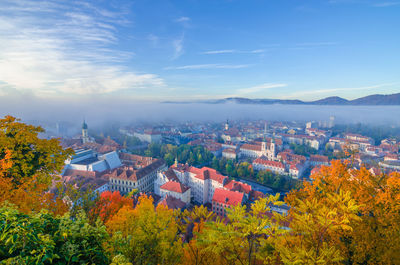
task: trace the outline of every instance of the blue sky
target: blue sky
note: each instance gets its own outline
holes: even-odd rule
[[[296,98],[304,100],[312,100],[335,95],[350,99],[376,93],[387,94],[400,92],[400,0],[245,0],[197,0],[89,1],[51,1],[1,0],[0,5],[0,94],[3,98],[17,94],[26,94],[43,98],[65,98],[69,99],[97,96],[141,100],[173,100],[219,98],[234,96],[254,98]]]

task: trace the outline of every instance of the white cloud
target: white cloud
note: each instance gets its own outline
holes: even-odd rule
[[[253,53],[254,54],[259,53],[263,53],[266,51],[263,49],[255,49],[257,50],[253,50],[249,51],[249,53]]]
[[[373,4],[373,6],[378,7],[387,7],[400,5],[400,2],[381,2],[379,3]]]
[[[185,16],[183,16],[175,20],[175,22],[186,22],[190,21],[190,18]]]
[[[157,45],[159,42],[159,37],[153,34],[149,34],[147,37],[147,38],[153,45]]]
[[[167,67],[163,69],[168,70],[188,70],[207,69],[235,69],[246,68],[250,66],[251,65],[245,64],[198,64],[194,65],[176,66]]]
[[[244,50],[226,49],[224,50],[216,50],[206,51],[201,54],[226,54],[241,53],[254,54],[263,53],[266,51],[263,49],[247,50],[249,51]]]
[[[240,95],[246,94],[250,94],[263,91],[268,90],[275,88],[278,88],[287,87],[287,84],[281,83],[265,83],[263,84],[251,87],[239,89],[238,88],[237,93],[242,94]]]
[[[81,6],[68,6],[57,1],[30,1],[16,0],[14,1],[3,1],[0,5],[0,81],[20,91],[33,91],[35,95],[63,94],[85,94],[108,93],[123,90],[132,90],[164,85],[163,80],[155,75],[143,73],[137,73],[127,70],[123,63],[127,58],[131,58],[134,53],[119,51],[112,48],[118,41],[116,33],[116,26],[121,26],[125,21],[122,14],[117,11],[113,11],[101,9],[84,2],[74,3]]]
[[[339,44],[336,42],[307,42],[305,43],[300,43],[296,44],[296,46],[301,47],[306,47],[323,46],[331,46]]]
[[[174,53],[172,59],[174,60],[178,58],[182,55],[184,51],[183,47],[184,37],[184,36],[183,33],[181,37],[176,39],[172,41],[172,45],[174,49]]]
[[[234,53],[237,51],[235,50],[229,49],[231,50],[216,50],[203,52],[203,54],[219,54],[230,53]]]

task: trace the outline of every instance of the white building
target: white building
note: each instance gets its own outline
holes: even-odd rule
[[[161,133],[157,132],[150,131],[146,131],[144,132],[134,132],[134,136],[138,138],[140,141],[150,143],[160,143],[162,139]]]
[[[272,139],[271,140],[268,144],[265,140],[260,144],[262,145],[256,144],[243,144],[240,148],[240,156],[242,157],[257,158],[263,156],[267,157],[270,160],[275,160],[276,156],[276,146],[275,141],[276,140]]]
[[[224,176],[220,174],[214,169],[206,167],[201,168],[201,169],[184,165],[176,164],[171,167],[178,178],[180,182],[191,188],[191,197],[195,202],[203,204],[207,203],[211,203],[214,192],[216,188],[222,188],[227,180],[228,182],[228,177]]]
[[[231,148],[227,148],[222,151],[222,157],[224,157],[228,159],[235,160],[236,160],[237,156],[237,154],[236,150]]]
[[[305,168],[304,164],[292,164],[290,165],[289,166],[289,175],[293,178],[297,179],[302,176],[303,173]]]
[[[67,170],[93,171],[99,172],[103,172],[107,170],[112,170],[122,165],[122,164],[116,151],[111,152],[103,154],[99,154],[95,152],[91,149],[80,149],[75,151],[75,155],[65,161],[65,165],[63,173]]]
[[[285,174],[285,165],[281,162],[275,161],[271,161],[266,159],[260,158],[258,158],[254,160],[252,164],[254,169],[259,171],[262,170],[269,170],[275,173],[280,174]]]
[[[160,187],[160,193],[159,195],[163,198],[167,196],[171,196],[184,202],[186,205],[190,204],[191,198],[191,189],[185,185],[179,182],[175,181],[168,181]]]

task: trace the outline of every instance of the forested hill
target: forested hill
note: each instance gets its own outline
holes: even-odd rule
[[[254,99],[239,97],[233,97],[221,99],[213,100],[191,101],[166,101],[162,103],[196,103],[219,104],[229,103],[248,104],[260,104],[264,105],[271,104],[284,104],[307,105],[400,105],[400,93],[395,93],[397,94],[383,95],[379,94],[371,95],[359,98],[353,100],[349,100],[339,97],[335,96],[329,97],[314,101],[304,101],[296,99]]]

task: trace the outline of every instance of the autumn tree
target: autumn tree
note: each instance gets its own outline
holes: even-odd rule
[[[133,209],[133,199],[122,196],[118,191],[110,192],[112,191],[106,191],[101,193],[99,197],[96,202],[96,205],[90,211],[90,216],[92,220],[96,220],[98,216],[101,220],[101,221],[105,223],[115,215],[121,208],[125,206],[129,208],[129,207]]]
[[[273,264],[279,260],[276,254],[274,246],[274,237],[278,235],[283,235],[286,230],[282,229],[285,217],[277,213],[271,212],[270,205],[280,205],[284,202],[278,201],[279,193],[275,196],[271,196],[258,200],[247,209],[246,206],[238,205],[229,210],[227,216],[227,220],[223,219],[218,219],[214,222],[206,223],[205,228],[198,238],[200,244],[205,246],[206,250],[221,257],[224,264],[258,264],[260,263]]]
[[[349,234],[354,229],[350,225],[355,223],[360,219],[357,215],[358,207],[355,202],[351,197],[351,193],[341,191],[337,193],[326,194],[326,199],[322,200],[317,197],[308,200],[296,199],[296,206],[290,210],[288,218],[289,232],[283,237],[277,237],[276,247],[280,254],[282,261],[286,264],[341,264],[345,259],[340,246],[341,235]]]
[[[11,152],[11,158],[12,166],[6,170],[4,176],[11,179],[14,185],[19,185],[28,179],[37,176],[43,177],[41,181],[45,180],[50,184],[52,174],[59,173],[64,165],[64,161],[72,154],[72,150],[65,150],[61,147],[58,139],[42,139],[37,135],[45,131],[39,126],[28,125],[23,123],[18,119],[11,116],[7,116],[0,120],[0,159],[4,159],[8,151]]]
[[[398,173],[374,175],[364,168],[356,170],[350,168],[350,163],[343,163],[339,161],[333,161],[330,167],[323,166],[319,173],[314,174],[312,183],[305,182],[303,188],[288,195],[286,199],[287,203],[292,206],[291,214],[302,221],[301,216],[296,217],[296,209],[303,209],[302,215],[315,218],[313,222],[307,222],[308,227],[312,223],[314,234],[322,224],[327,225],[332,222],[324,236],[324,241],[335,249],[337,259],[346,264],[400,264],[400,231],[398,227],[400,220],[400,177]],[[357,219],[349,212],[352,208],[356,210]],[[312,215],[307,214],[312,209],[320,209]],[[308,205],[310,210],[306,211],[304,205]],[[298,227],[298,231],[309,231]],[[333,231],[329,232],[333,227],[337,227]]]
[[[63,214],[68,211],[67,205],[62,201],[60,197],[54,197],[54,194],[48,192],[48,185],[37,180],[37,176],[34,176],[17,186],[13,183],[11,178],[5,177],[7,170],[11,168],[13,163],[11,158],[12,156],[10,151],[7,151],[5,157],[0,162],[0,204],[7,202],[14,204],[22,213],[29,213],[33,211],[38,212],[42,209],[47,209],[56,214]]]
[[[181,239],[178,232],[177,215],[174,211],[163,206],[154,207],[152,198],[144,195],[139,198],[138,203],[134,209],[128,206],[122,207],[111,219],[106,222],[107,229],[113,235],[110,250],[115,255],[122,255],[134,264],[179,264],[182,253]]]
[[[199,245],[197,239],[198,235],[202,233],[205,225],[208,222],[212,222],[216,217],[214,213],[207,210],[207,208],[202,205],[201,206],[197,206],[190,210],[185,210],[181,215],[178,222],[180,231],[183,237],[183,241],[187,244],[184,244],[183,253],[182,264],[205,265],[218,264],[220,260],[218,256],[214,253],[207,250],[205,246]]]
[[[27,213],[34,211],[38,212],[42,209],[48,209],[56,214],[64,214],[68,209],[60,197],[54,197],[54,194],[48,192],[49,186],[51,184],[52,176],[60,170],[64,164],[64,160],[71,154],[71,150],[63,150],[57,139],[48,140],[39,138],[38,133],[43,132],[42,128],[24,124],[9,115],[0,121],[0,203],[7,201],[17,206],[20,211]]]

